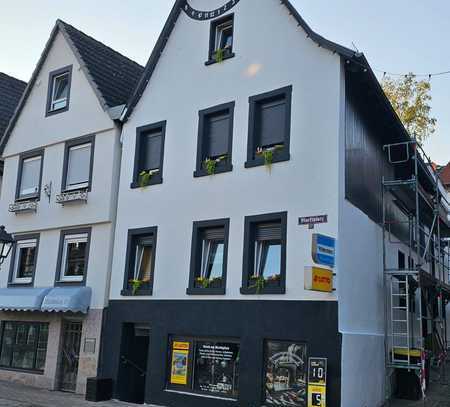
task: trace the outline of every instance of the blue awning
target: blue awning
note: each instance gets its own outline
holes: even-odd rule
[[[4,288],[0,290],[0,310],[19,311],[41,311],[41,306],[45,297],[51,290],[51,288]]]
[[[92,291],[90,287],[57,287],[52,289],[45,297],[42,304],[41,310],[49,312],[75,312],[87,313],[91,302]]]

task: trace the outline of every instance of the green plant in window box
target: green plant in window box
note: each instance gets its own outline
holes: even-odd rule
[[[133,296],[137,295],[137,294],[145,282],[142,280],[137,279],[133,279],[129,281],[130,285],[131,285],[132,293]]]
[[[152,177],[159,172],[159,169],[154,169],[156,170],[151,170],[145,171],[145,170],[139,173],[139,178],[138,182],[140,187],[142,188],[148,186],[150,183]]]
[[[225,49],[220,49],[219,47],[214,53],[214,60],[218,63],[222,63],[224,59],[225,53]]]
[[[256,151],[256,155],[258,156],[262,156],[264,159],[264,163],[267,167],[271,167],[273,160],[274,153],[283,149],[284,145],[280,144],[269,147],[258,147]]]
[[[221,282],[223,278],[219,277],[218,277],[210,279],[203,277],[197,277],[196,280],[197,284],[201,286],[203,288],[208,288],[212,285],[217,282]]]
[[[254,287],[256,290],[256,294],[261,294],[265,287],[267,282],[265,278],[262,276],[253,276],[252,275],[251,280],[254,284],[249,286],[249,288],[253,289]]]
[[[218,164],[223,161],[227,158],[227,155],[223,155],[217,158],[208,158],[203,161],[203,166],[206,171],[208,175],[213,175],[216,173],[216,169],[217,165]]]

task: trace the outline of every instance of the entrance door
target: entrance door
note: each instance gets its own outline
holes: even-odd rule
[[[61,361],[60,374],[60,382],[59,387],[61,391],[75,392],[76,388],[79,359],[82,330],[82,322],[74,321],[63,321],[63,337]]]
[[[143,404],[145,400],[145,392],[147,372],[147,365],[150,334],[150,327],[147,325],[130,324],[123,324],[121,351],[120,356],[120,365],[117,386],[118,397],[120,400],[132,403]]]

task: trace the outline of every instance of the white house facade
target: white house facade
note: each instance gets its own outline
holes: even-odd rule
[[[380,406],[391,393],[400,371],[420,371],[418,358],[428,333],[410,324],[408,346],[384,345],[398,333],[387,333],[385,307],[397,307],[386,301],[388,281],[397,281],[396,300],[404,301],[408,321],[428,318],[411,309],[415,300],[404,298],[402,283],[405,269],[421,287],[423,275],[431,275],[429,288],[448,295],[448,277],[432,268],[429,257],[421,258],[414,243],[383,241],[384,208],[392,206],[391,190],[383,191],[383,179],[397,179],[396,160],[382,146],[398,142],[408,150],[408,162],[400,169],[404,177],[418,175],[430,195],[433,176],[424,163],[415,173],[409,166],[414,156],[412,142],[392,109],[364,56],[326,40],[311,30],[289,1],[177,0],[123,116],[122,157],[110,296],[105,326],[105,354],[116,356],[102,359],[101,375],[114,379],[114,397],[125,401],[176,406],[243,406],[272,405],[307,406],[308,398],[326,397],[328,406]],[[308,371],[309,358],[327,359],[327,390],[313,391]],[[437,222],[447,233],[449,220],[445,212]],[[437,238],[420,250],[437,249]],[[435,232],[430,222],[424,220],[421,229]],[[422,289],[411,289],[417,299]],[[397,270],[396,276],[388,274],[388,268]],[[400,363],[396,358],[399,353],[406,355]],[[409,222],[419,223],[414,213]]]
[[[0,279],[0,379],[17,381],[40,387],[85,393],[86,379],[97,375],[103,313],[108,300],[111,259],[113,245],[120,160],[120,126],[116,119],[142,71],[140,66],[62,21],[58,20],[16,112],[1,142],[2,156],[5,166],[0,209],[6,229],[15,236],[16,244],[8,260],[3,264]]]

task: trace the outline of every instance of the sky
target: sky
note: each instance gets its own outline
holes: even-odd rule
[[[450,5],[449,0],[362,0],[290,0],[302,16],[314,30],[328,39],[364,53],[381,79],[384,71],[402,74],[410,72],[426,74],[450,70],[450,54],[448,50]],[[145,64],[173,4],[173,0],[79,0],[74,1],[46,0],[18,0],[14,1],[0,0],[1,19],[0,28],[0,71],[25,80],[30,78],[56,20],[60,18],[138,62]],[[437,130],[424,145],[428,155],[436,162],[443,164],[450,162],[450,74],[432,78],[432,114],[438,121]]]

